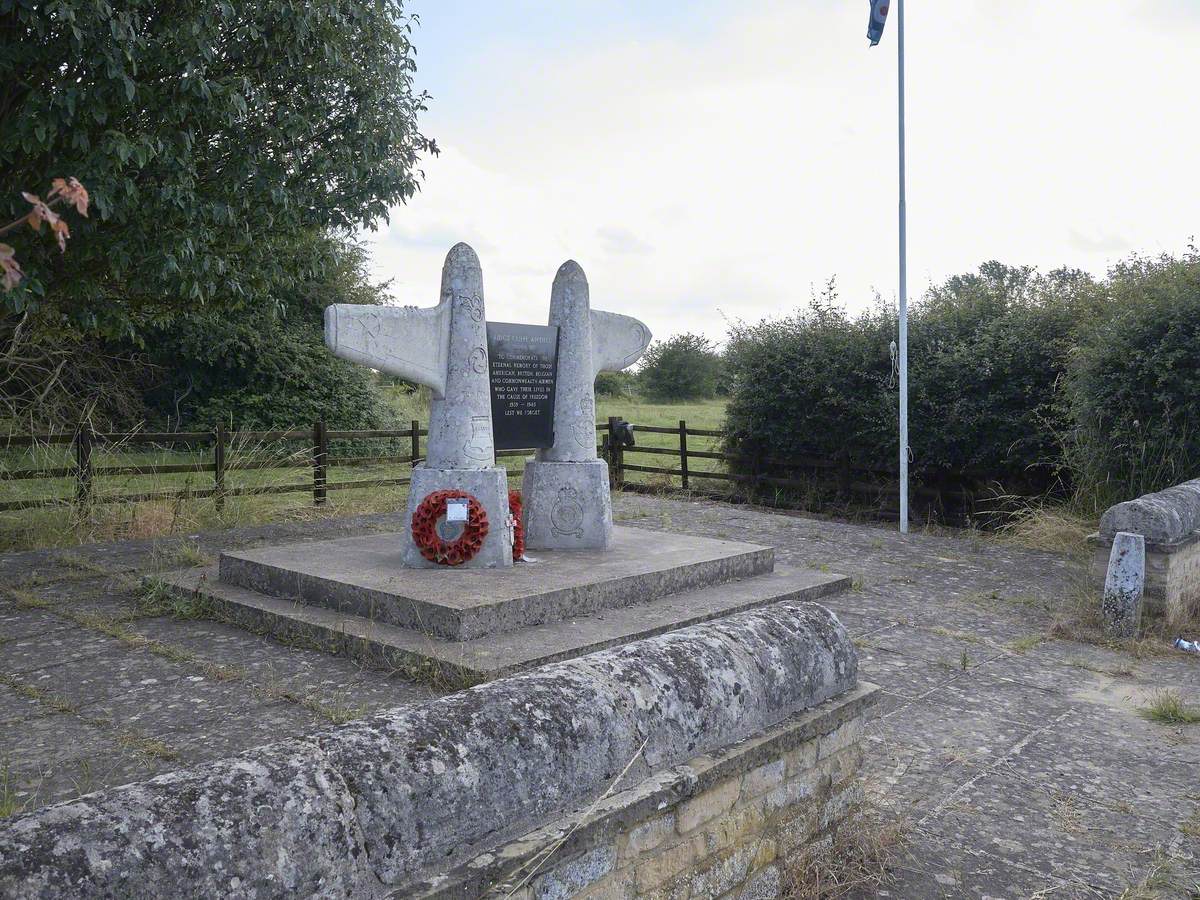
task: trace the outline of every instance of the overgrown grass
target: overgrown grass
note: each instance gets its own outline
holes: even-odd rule
[[[1200,724],[1200,709],[1188,706],[1177,691],[1173,689],[1162,689],[1153,694],[1146,706],[1140,707],[1138,711],[1146,719],[1166,725],[1187,725]]]
[[[893,869],[908,840],[909,824],[906,818],[877,804],[864,801],[850,808],[829,839],[809,844],[787,861],[784,896],[789,900],[828,900],[849,896],[877,896],[895,881]]]
[[[1167,855],[1159,850],[1143,876],[1136,883],[1130,883],[1115,900],[1164,900],[1168,898],[1186,897],[1191,898],[1200,897],[1200,872],[1191,865],[1185,866],[1182,860]]]
[[[22,810],[22,804],[15,788],[15,779],[12,774],[8,762],[4,761],[0,766],[0,819],[10,818]]]
[[[1036,504],[1023,505],[1011,514],[999,528],[1000,535],[1013,543],[1027,548],[1071,554],[1081,554],[1088,551],[1087,537],[1097,531],[1099,523],[1099,514],[1092,510],[1085,510],[1068,503],[1046,505]]]
[[[1077,569],[1059,596],[1046,599],[1045,608],[1051,617],[1045,632],[1052,638],[1082,642],[1130,653],[1136,659],[1159,657],[1178,653],[1171,646],[1172,639],[1179,633],[1200,633],[1200,618],[1194,617],[1190,622],[1170,624],[1165,617],[1144,608],[1141,623],[1141,634],[1136,639],[1118,640],[1108,636],[1105,632],[1101,615],[1102,585],[1085,561],[1080,560]]]

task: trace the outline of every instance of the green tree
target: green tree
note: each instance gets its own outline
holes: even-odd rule
[[[236,3],[67,0],[52,3],[0,0],[0,218],[7,220],[23,210],[19,186],[41,185],[60,175],[76,175],[87,185],[93,202],[91,220],[80,224],[68,261],[33,241],[22,252],[27,281],[2,299],[11,311],[48,308],[85,330],[124,338],[202,304],[248,305],[282,285],[307,279],[304,261],[280,256],[280,242],[298,228],[370,226],[415,192],[418,153],[435,149],[415,126],[425,98],[412,85],[415,62],[401,0],[262,0]]]
[[[90,218],[72,223],[73,243],[67,256],[35,235],[11,237],[26,276],[14,290],[0,294],[0,338],[8,349],[20,341],[28,372],[18,379],[25,395],[46,396],[37,380],[62,377],[62,364],[80,353],[112,356],[107,347],[137,348],[175,322],[242,312],[263,322],[288,315],[284,305],[323,277],[328,254],[313,251],[313,235],[373,226],[417,190],[419,154],[438,150],[416,126],[426,98],[413,87],[412,23],[399,0],[251,0],[247,2],[58,0],[52,3],[0,0],[0,222],[29,209],[21,194],[60,176],[78,176],[92,195]]]
[[[721,357],[713,343],[701,335],[682,333],[652,344],[646,352],[638,372],[638,380],[644,394],[650,399],[661,402],[674,402],[713,397],[716,391],[722,363]]]
[[[305,426],[320,418],[333,429],[385,428],[396,424],[396,418],[369,369],[335,358],[323,344],[322,310],[330,303],[379,303],[386,299],[382,287],[368,281],[366,252],[358,243],[316,232],[301,237],[292,251],[321,261],[321,276],[294,285],[281,300],[286,313],[273,316],[251,308],[223,312],[206,309],[151,330],[147,342],[144,392],[152,418],[188,427],[211,428],[220,422],[233,429],[282,429]]]

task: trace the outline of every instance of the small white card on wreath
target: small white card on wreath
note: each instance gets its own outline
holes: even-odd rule
[[[469,501],[465,498],[453,498],[446,501],[446,522],[469,522]]]

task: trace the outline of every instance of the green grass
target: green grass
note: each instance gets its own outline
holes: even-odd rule
[[[21,811],[22,805],[15,789],[16,781],[11,772],[7,761],[0,765],[0,819],[9,818]]]
[[[680,421],[685,420],[689,429],[718,430],[723,428],[726,404],[725,399],[718,399],[678,404],[656,404],[622,398],[598,397],[597,402],[597,420],[604,423],[609,416],[618,416],[634,424],[636,447],[625,451],[625,463],[673,469],[681,468],[678,455],[639,453],[638,448],[664,448],[679,451],[679,438],[677,434],[657,434],[638,430],[637,425],[663,427],[677,429]],[[693,476],[689,488],[705,490],[722,490],[728,487],[729,481],[699,478],[700,473],[712,471],[726,471],[723,461],[689,457],[689,471]],[[652,473],[626,472],[626,482],[648,484],[665,489],[681,487],[681,477]],[[722,438],[690,435],[687,441],[689,451],[721,451]]]
[[[1164,689],[1155,693],[1146,706],[1139,708],[1139,712],[1144,718],[1166,725],[1190,725],[1200,723],[1200,711],[1189,707],[1185,704],[1177,691],[1168,689]]]

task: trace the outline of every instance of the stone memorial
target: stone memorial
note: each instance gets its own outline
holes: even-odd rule
[[[366,306],[334,303],[325,312],[326,345],[337,356],[431,388],[432,395],[426,460],[413,468],[406,521],[419,514],[433,514],[435,533],[450,554],[476,552],[457,562],[452,554],[448,561],[457,566],[495,568],[513,565],[507,472],[495,463],[485,310],[481,267],[476,253],[463,242],[450,249],[443,268],[440,301],[434,308]],[[412,528],[404,531],[403,563],[415,568],[439,566],[416,544]],[[453,521],[445,508],[466,497],[448,496],[428,502],[447,490],[455,495],[468,495],[477,502],[468,504],[466,521]],[[455,549],[474,533],[476,546]]]
[[[587,279],[577,262],[563,263],[554,279],[548,326],[486,322],[480,262],[470,247],[459,243],[446,256],[439,306],[431,308],[333,305],[326,312],[326,344],[338,356],[430,387],[432,394],[427,458],[414,468],[407,510],[396,532],[223,552],[216,567],[164,575],[159,581],[171,590],[204,598],[231,620],[267,632],[296,636],[374,665],[462,683],[486,680],[782,601],[813,600],[847,588],[849,578],[776,566],[772,549],[749,543],[613,527],[607,467],[596,453],[594,380],[599,371],[623,369],[641,357],[651,336],[636,318],[591,309]],[[506,472],[495,464],[495,449],[538,449],[525,467],[522,502],[527,546],[537,549],[536,563],[513,565],[514,537]]]
[[[559,369],[554,405],[555,442],[526,464],[523,481],[526,545],[531,549],[609,549],[613,531],[609,480],[607,464],[596,453],[594,381],[601,371],[620,371],[637,361],[650,343],[651,334],[644,324],[632,317],[590,309],[589,287],[583,269],[574,260],[562,264],[553,282],[549,323],[559,329]]]
[[[339,357],[430,387],[432,394],[427,460],[414,468],[407,510],[414,527],[405,542],[404,565],[417,568],[444,565],[494,568],[512,565],[512,529],[506,471],[495,464],[495,449],[538,448],[537,457],[526,465],[524,480],[525,545],[532,549],[610,549],[612,542],[612,517],[607,466],[596,454],[594,382],[599,371],[618,371],[632,365],[649,345],[650,333],[644,324],[629,316],[591,310],[586,276],[574,260],[562,264],[553,283],[549,326],[486,322],[481,267],[474,250],[462,242],[450,250],[443,268],[441,302],[434,308],[331,305],[325,313],[326,346]]]

